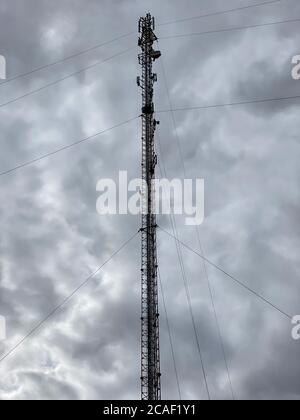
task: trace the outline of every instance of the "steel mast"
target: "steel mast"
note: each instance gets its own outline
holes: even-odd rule
[[[156,217],[154,207],[154,189],[155,169],[157,162],[157,157],[155,150],[154,134],[156,126],[159,122],[155,120],[154,115],[153,90],[154,84],[157,80],[157,75],[152,72],[152,63],[160,57],[161,53],[153,49],[153,44],[157,39],[154,33],[155,27],[154,19],[149,12],[145,17],[141,17],[139,21],[139,39],[138,44],[141,49],[139,56],[139,62],[142,67],[142,75],[136,79],[142,90],[142,174],[143,184],[141,194],[142,205],[141,236],[141,332],[141,400],[161,400],[161,385],[159,335],[158,291],[157,270],[156,226]]]

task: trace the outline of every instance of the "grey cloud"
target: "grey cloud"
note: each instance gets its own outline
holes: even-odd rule
[[[206,219],[199,232],[206,256],[291,314],[299,312],[299,141],[298,101],[175,113],[178,132],[188,176],[205,178],[206,187]],[[87,143],[1,178],[0,313],[7,318],[8,340],[0,344],[1,355],[7,351],[131,235],[139,229],[139,218],[128,216],[99,217],[96,212],[96,183],[99,178],[117,178],[119,170],[127,169],[132,177],[140,176],[140,120],[136,121]],[[137,238],[48,323],[0,365],[0,399],[40,399],[139,398],[139,322],[140,246]],[[290,78],[290,58],[300,52],[297,24],[248,31],[160,41],[173,106],[191,106],[266,97],[287,96],[299,93],[300,85]],[[140,114],[140,93],[134,82],[139,70],[136,49],[124,55],[36,94],[0,109],[1,172],[2,171]],[[240,6],[241,2],[205,1],[151,1],[38,1],[2,0],[1,5],[1,53],[7,57],[9,78],[136,29],[138,16],[150,9],[159,22]],[[300,399],[298,344],[291,339],[290,322],[211,267],[207,267],[212,286],[234,390],[239,399]],[[159,232],[159,258],[183,398],[207,398],[174,242]],[[200,342],[212,397],[230,399],[230,391],[201,259],[184,250],[183,254]],[[157,28],[159,36],[252,24],[295,17],[300,11],[297,1],[287,0],[276,5]],[[133,36],[35,74],[1,86],[1,103],[76,71],[96,61],[136,45],[137,37]],[[160,114],[159,136],[168,177],[183,176],[171,115]],[[164,311],[161,304],[161,340],[163,397],[178,398]],[[156,108],[169,108],[161,65],[157,63]],[[178,217],[179,237],[198,250],[196,234]],[[171,231],[169,219],[161,217],[158,224]]]

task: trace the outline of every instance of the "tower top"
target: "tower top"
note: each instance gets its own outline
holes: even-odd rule
[[[140,34],[142,31],[143,24],[145,24],[146,23],[154,32],[155,28],[155,18],[149,13],[147,13],[145,17],[141,17],[139,20],[139,23],[138,30]]]
[[[158,40],[158,39],[154,32],[155,28],[155,21],[154,16],[153,18],[149,12],[145,17],[141,17],[139,21],[139,32],[141,35],[138,40],[138,45],[142,50],[144,55],[146,53],[154,61],[161,57],[161,52],[153,49],[153,43]]]

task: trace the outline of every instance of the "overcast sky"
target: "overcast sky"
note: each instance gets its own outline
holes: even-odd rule
[[[299,100],[236,107],[176,112],[175,118],[187,176],[205,179],[205,221],[199,230],[204,252],[207,257],[291,315],[300,314],[299,294],[300,200],[299,185],[300,133]],[[140,218],[133,216],[99,216],[96,211],[96,182],[103,177],[117,179],[119,170],[128,170],[131,177],[140,176],[140,119],[136,120],[96,138],[0,178],[1,197],[0,214],[0,312],[7,320],[7,340],[0,343],[0,355],[4,355],[134,233],[140,228]],[[140,241],[138,236],[47,323],[0,364],[0,399],[138,399],[140,394]],[[158,37],[300,18],[300,3],[296,0],[283,0],[277,4],[165,26],[159,24],[172,20],[258,3],[254,0],[147,0],[54,0],[2,0],[0,6],[0,53],[6,57],[8,79],[130,32],[137,32],[138,17],[149,11],[155,15]],[[131,50],[105,63],[23,99],[0,108],[1,172],[139,115],[141,98],[135,80],[140,71],[137,60],[137,33],[106,46],[1,86],[1,104],[127,49]],[[154,64],[159,80],[155,87],[155,105],[157,110],[170,108],[162,66],[163,61],[173,107],[183,107],[295,95],[300,94],[300,82],[291,78],[291,58],[300,52],[299,22],[261,28],[183,38],[161,39],[162,60]],[[207,266],[234,391],[236,399],[300,399],[300,342],[292,341],[290,321],[215,269]],[[160,231],[158,238],[159,261],[183,399],[207,399],[192,325],[174,241]],[[231,399],[231,394],[203,264],[200,258],[183,249],[184,261],[211,398]],[[170,113],[159,115],[160,165],[164,164],[169,177],[184,177],[173,123]],[[161,305],[162,396],[167,399],[178,398],[165,314]],[[183,217],[177,219],[179,237],[195,249],[199,249],[195,228],[185,226]],[[159,218],[159,224],[171,231],[168,218]]]

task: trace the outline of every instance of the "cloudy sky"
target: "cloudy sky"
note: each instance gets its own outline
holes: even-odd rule
[[[1,173],[14,167],[140,115],[140,92],[135,83],[140,71],[137,60],[137,18],[149,11],[155,15],[163,60],[154,64],[159,80],[156,86],[156,110],[169,110],[168,85],[172,107],[177,108],[300,95],[300,82],[291,78],[291,58],[300,52],[299,22],[245,30],[173,39],[175,35],[300,18],[300,3],[296,0],[283,0],[278,3],[169,25],[161,25],[169,21],[259,3],[255,0],[150,0],[54,0],[2,0],[0,6],[0,54],[6,57],[8,79],[128,33],[132,35],[0,86],[1,94],[0,109]],[[291,315],[300,314],[299,209],[300,144],[299,99],[244,106],[175,112],[178,139],[170,113],[160,114],[159,139],[161,146],[159,158],[169,177],[184,177],[177,139],[181,146],[186,172],[189,177],[206,179],[205,220],[199,231],[204,253],[212,261]],[[1,358],[139,229],[139,216],[99,216],[96,211],[97,181],[102,178],[118,179],[118,170],[128,170],[130,178],[140,175],[140,120],[136,119],[87,142],[0,177],[1,198],[0,213],[0,314],[7,319],[7,340],[0,342]],[[138,236],[31,337],[0,362],[0,399],[138,399],[140,370],[140,242]],[[291,339],[291,321],[210,266],[204,266],[201,259],[183,248],[184,266],[192,298],[192,305],[210,392],[213,399],[231,399],[231,393],[205,272],[211,285],[234,393],[237,399],[300,399],[300,343]],[[161,232],[158,236],[159,261],[182,396],[186,399],[207,399],[192,323],[174,241]],[[179,398],[165,314],[161,305],[162,398]],[[195,228],[185,226],[183,217],[177,217],[178,237],[195,249],[199,249]],[[9,101],[114,55],[119,56],[17,101]],[[171,231],[169,219],[161,216],[158,224]]]

